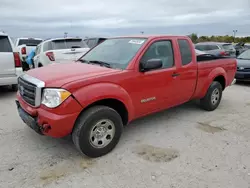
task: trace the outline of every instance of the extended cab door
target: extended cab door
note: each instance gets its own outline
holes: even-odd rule
[[[198,68],[196,60],[196,56],[193,45],[191,41],[184,37],[183,38],[179,38],[177,39],[177,43],[179,48],[176,52],[177,56],[176,57],[176,61],[178,61],[178,65],[179,65],[177,73],[178,77],[176,79],[176,83],[178,87],[178,93],[177,95],[179,99],[177,99],[180,103],[184,103],[190,100],[193,95],[195,91],[197,80],[197,68]]]
[[[0,36],[0,70],[0,77],[3,76],[10,76],[15,74],[15,68],[14,57],[12,47],[10,40],[8,36]]]
[[[160,110],[165,109],[174,105],[179,102],[178,95],[179,93],[177,85],[176,72],[177,72],[176,61],[174,57],[173,42],[172,40],[158,40],[153,41],[149,44],[141,58],[139,59],[138,66],[138,70],[141,63],[145,62],[151,59],[161,59],[163,64],[162,68],[155,70],[150,70],[146,72],[140,72],[136,79],[134,79],[132,84],[137,87],[133,93],[132,93],[134,101],[133,102],[136,108],[135,111],[137,117]]]

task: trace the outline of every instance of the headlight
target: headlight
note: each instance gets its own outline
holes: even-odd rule
[[[44,89],[42,99],[42,104],[43,104],[48,107],[50,108],[54,108],[58,106],[68,98],[71,94],[71,93],[63,89],[54,89],[46,88],[48,89]]]

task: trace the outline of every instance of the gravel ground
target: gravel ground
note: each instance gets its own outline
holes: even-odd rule
[[[89,159],[79,154],[69,139],[55,139],[38,135],[21,121],[17,114],[14,101],[15,93],[0,90],[0,162],[0,187],[7,188],[16,187],[20,188],[49,187],[62,187],[121,188],[207,188],[250,188],[250,85],[233,85],[225,91],[221,104],[215,112],[206,112],[199,109],[193,102],[135,121],[124,129],[124,133],[118,145],[109,155],[96,159]]]

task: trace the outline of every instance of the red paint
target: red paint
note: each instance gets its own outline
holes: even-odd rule
[[[204,97],[208,88],[214,79],[218,76],[222,76],[226,79],[226,87],[232,82],[236,71],[236,59],[223,59],[197,63],[195,53],[192,42],[188,37],[166,36],[151,36],[139,51],[131,61],[126,70],[119,70],[81,63],[76,63],[56,64],[29,71],[28,74],[45,82],[46,87],[64,88],[71,92],[74,97],[69,98],[57,108],[53,109],[49,109],[42,105],[38,108],[33,108],[26,103],[17,95],[19,101],[24,110],[31,114],[38,117],[39,124],[47,124],[52,127],[44,134],[54,137],[61,137],[70,134],[74,126],[76,119],[83,110],[93,103],[103,99],[114,99],[118,100],[124,104],[128,111],[129,117],[129,122],[137,118],[184,103],[192,99],[198,99]],[[139,60],[152,42],[163,39],[172,41],[175,59],[175,66],[168,69],[161,69],[143,73],[139,72]],[[188,40],[192,49],[192,62],[182,67],[181,61],[181,57],[177,39],[184,39]],[[140,101],[154,96],[157,99],[144,103]],[[180,73],[179,77],[172,77],[172,73]]]

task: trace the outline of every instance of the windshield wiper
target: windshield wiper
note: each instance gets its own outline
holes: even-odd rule
[[[80,59],[76,60],[76,62],[79,61],[83,63],[90,63],[90,62],[84,59]]]
[[[90,60],[92,61],[88,61],[93,64],[97,64],[101,66],[105,66],[106,67],[111,68],[111,65],[108,63],[102,61],[94,60]]]
[[[92,64],[97,64],[101,66],[104,66],[108,68],[111,68],[111,65],[108,63],[102,61],[94,60],[89,61],[84,59],[79,59],[76,61],[79,61],[83,63]]]

